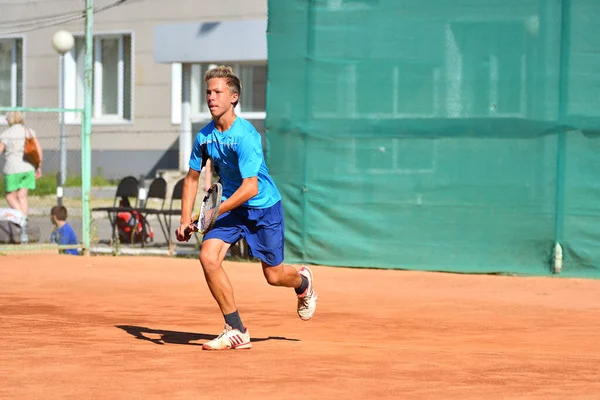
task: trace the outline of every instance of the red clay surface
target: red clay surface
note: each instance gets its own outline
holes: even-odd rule
[[[222,331],[223,321],[205,283],[198,260],[140,257],[81,257],[46,255],[0,257],[0,323],[3,329],[0,344],[0,398],[7,399],[259,399],[401,399],[582,398],[597,399],[600,395],[600,281],[550,278],[527,278],[313,267],[320,302],[314,319],[302,322],[295,313],[296,300],[292,290],[267,286],[257,263],[226,263],[242,317],[253,337],[253,350],[204,352],[199,345]]]

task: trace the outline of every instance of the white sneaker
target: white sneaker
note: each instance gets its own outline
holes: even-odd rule
[[[244,333],[237,329],[234,329],[230,326],[226,324],[223,332],[216,338],[202,345],[202,350],[217,350],[240,349],[250,349],[252,346],[248,329],[246,328]]]
[[[307,278],[308,282],[308,286],[304,293],[298,295],[297,311],[299,316],[302,320],[310,320],[313,316],[316,310],[317,301],[318,297],[316,292],[313,289],[313,280],[312,271],[307,267],[302,267],[298,272],[302,275]]]

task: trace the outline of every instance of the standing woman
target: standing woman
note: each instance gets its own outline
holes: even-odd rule
[[[4,152],[5,156],[5,161],[3,170],[5,195],[7,201],[10,207],[19,211],[23,214],[24,220],[21,225],[22,231],[21,242],[28,242],[27,238],[28,190],[36,188],[36,179],[41,177],[41,169],[43,156],[40,144],[34,131],[25,127],[23,117],[20,111],[6,113],[6,118],[10,127],[0,134],[0,154]],[[40,165],[34,166],[24,158],[25,142],[27,131],[29,131],[35,142],[40,158]]]

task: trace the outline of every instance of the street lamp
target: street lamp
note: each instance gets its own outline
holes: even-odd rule
[[[53,35],[52,44],[55,50],[59,55],[59,108],[64,109],[64,54],[70,51],[74,44],[74,37],[69,31],[60,30]],[[62,205],[63,193],[63,188],[66,180],[67,170],[67,150],[64,117],[64,111],[61,110],[60,115],[61,134],[60,135],[60,169],[59,180],[57,190],[57,200],[59,205]]]

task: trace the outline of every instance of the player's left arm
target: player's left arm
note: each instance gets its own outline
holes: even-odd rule
[[[209,159],[207,159],[203,168],[204,170],[204,180],[203,189],[206,193],[208,191],[212,184],[212,161]]]
[[[244,178],[240,187],[226,200],[221,204],[219,211],[219,215],[225,213],[234,209],[238,207],[252,198],[258,194],[258,176],[253,176],[255,177]]]
[[[226,200],[221,205],[219,211],[219,215],[229,211],[243,204],[258,194],[259,190],[258,179],[258,174],[263,158],[261,138],[257,131],[252,131],[239,138],[236,150],[238,158],[238,166],[242,180],[241,186]]]

